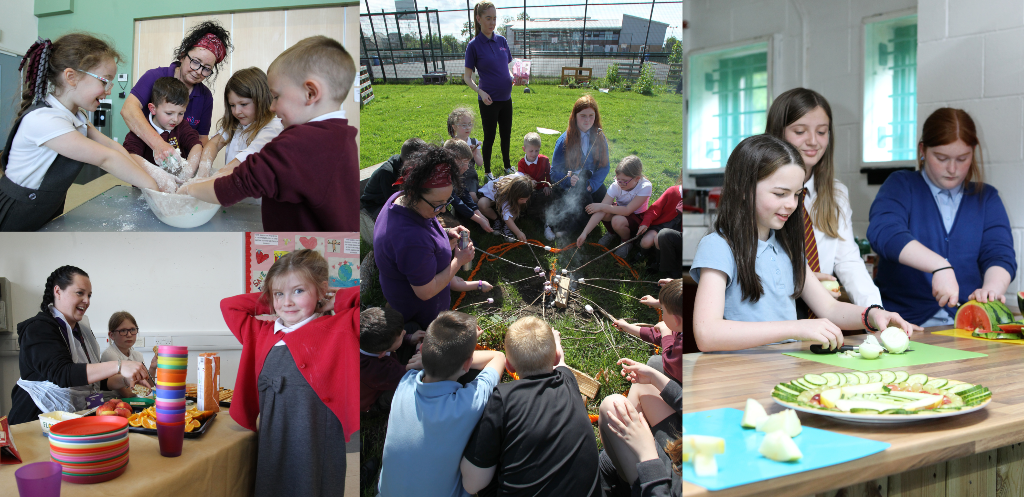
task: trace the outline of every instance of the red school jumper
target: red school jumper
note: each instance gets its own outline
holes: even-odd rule
[[[681,199],[681,186],[676,185],[668,188],[648,210],[644,214],[641,224],[650,227],[667,222],[675,218],[678,214],[676,208]]]
[[[521,159],[517,165],[517,171],[525,174],[538,182],[535,188],[537,190],[541,190],[547,186],[539,183],[543,181],[550,183],[550,162],[548,157],[539,153],[537,161],[533,164],[527,164],[525,157]]]
[[[333,118],[294,125],[285,129],[259,152],[251,155],[230,174],[215,180],[214,188],[218,201],[225,206],[233,205],[247,197],[262,198],[262,218],[264,231],[359,231],[359,208],[352,207],[359,197],[359,162],[356,140],[357,130],[347,124],[349,120]]]
[[[335,315],[318,317],[292,333],[274,333],[274,322],[258,320],[254,316],[272,313],[272,309],[259,302],[260,293],[249,293],[223,299],[221,305],[223,316],[231,331],[243,345],[230,412],[233,419],[245,428],[256,431],[256,419],[259,412],[259,396],[257,388],[257,379],[267,356],[274,344],[283,339],[302,375],[324,403],[341,421],[347,443],[352,433],[359,429],[359,344],[358,340],[359,318],[359,288],[339,290],[335,297]]]

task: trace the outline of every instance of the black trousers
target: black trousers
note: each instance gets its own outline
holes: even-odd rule
[[[496,127],[500,133],[500,143],[504,169],[510,169],[510,139],[512,128],[513,111],[512,100],[503,101],[493,101],[491,105],[485,105],[482,100],[478,100],[484,135],[482,151],[485,173],[489,174],[492,170],[490,165],[492,149],[495,139]]]
[[[682,268],[682,237],[680,231],[669,229],[663,229],[658,232],[658,242],[660,254],[660,270],[666,273],[673,278],[681,278]]]

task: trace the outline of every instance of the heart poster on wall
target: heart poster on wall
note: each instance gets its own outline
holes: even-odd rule
[[[246,280],[245,287],[247,292],[255,292],[262,291],[266,276],[273,264],[283,256],[295,250],[310,249],[318,252],[325,257],[328,263],[329,286],[333,288],[351,288],[359,285],[359,232],[247,232],[246,237]]]

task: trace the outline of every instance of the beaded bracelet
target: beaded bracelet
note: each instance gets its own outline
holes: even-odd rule
[[[873,327],[868,321],[867,317],[869,310],[873,308],[877,308],[884,311],[884,308],[880,305],[876,304],[872,304],[865,308],[864,312],[862,314],[862,321],[866,328],[870,331],[881,331]]]

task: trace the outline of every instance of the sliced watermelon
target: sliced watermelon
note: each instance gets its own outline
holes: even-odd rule
[[[1017,297],[1019,310],[1020,310],[1023,315],[1024,313],[1024,291],[1018,293]]]
[[[980,303],[975,300],[972,300],[961,305],[955,316],[954,328],[972,331],[994,331],[999,321],[995,313],[990,306]]]
[[[985,304],[995,313],[998,322],[994,324],[1008,324],[1013,322],[1013,314],[1007,306],[998,300],[993,300]]]

